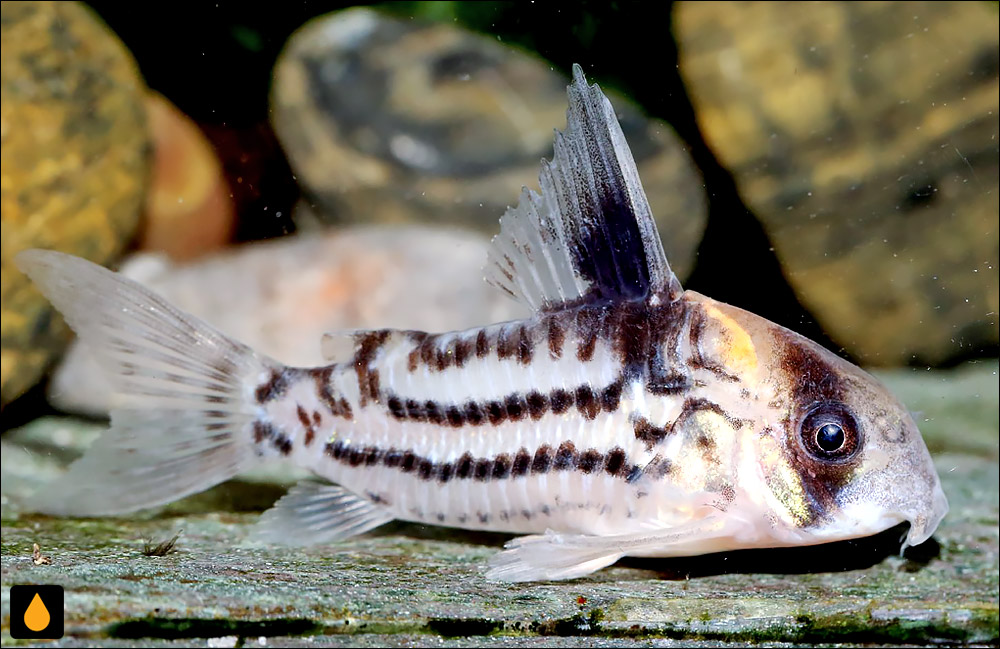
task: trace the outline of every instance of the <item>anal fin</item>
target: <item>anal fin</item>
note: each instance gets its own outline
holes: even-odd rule
[[[263,514],[254,529],[253,536],[260,541],[293,546],[303,546],[327,543],[351,537],[374,529],[392,520],[394,516],[388,509],[370,502],[339,486],[308,480],[297,484],[270,509]]]

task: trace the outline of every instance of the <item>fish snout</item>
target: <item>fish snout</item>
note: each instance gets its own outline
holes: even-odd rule
[[[903,549],[907,547],[921,544],[930,538],[936,530],[941,521],[949,510],[949,504],[939,481],[935,480],[930,496],[929,503],[919,511],[907,514],[907,519],[910,523],[910,529],[904,542]]]

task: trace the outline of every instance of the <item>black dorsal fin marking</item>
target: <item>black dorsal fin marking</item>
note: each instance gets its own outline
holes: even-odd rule
[[[558,310],[574,303],[624,300],[656,299],[673,302],[681,293],[681,285],[670,269],[632,156],[611,104],[597,85],[588,86],[580,65],[573,65],[573,81],[568,89],[567,129],[556,133],[552,162],[543,161],[539,178],[541,194],[524,188],[518,207],[509,208],[501,220],[501,231],[494,239],[488,256],[487,281],[535,310]]]

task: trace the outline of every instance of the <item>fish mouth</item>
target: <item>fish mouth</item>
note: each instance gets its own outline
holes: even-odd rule
[[[931,505],[928,510],[907,519],[910,523],[910,528],[904,541],[902,549],[904,550],[908,547],[918,545],[928,540],[934,533],[942,520],[949,510],[949,503],[939,483],[935,489]]]

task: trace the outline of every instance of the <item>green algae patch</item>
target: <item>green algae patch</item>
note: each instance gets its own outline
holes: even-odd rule
[[[487,636],[503,629],[503,623],[496,620],[484,618],[433,618],[427,621],[427,631],[445,637],[456,637]]]
[[[796,620],[800,625],[798,632],[789,641],[817,644],[915,644],[996,643],[999,638],[997,633],[998,615],[996,606],[990,607],[988,605],[948,611],[923,609],[899,611],[897,615],[873,608],[867,615],[854,615],[846,614],[817,619],[804,614]]]
[[[613,622],[602,627],[597,634],[609,637],[661,637],[675,639],[724,642],[783,642],[827,645],[856,644],[988,643],[997,641],[997,606],[995,602],[983,601],[966,603],[876,602],[863,598],[845,597],[813,600],[808,603],[788,598],[718,597],[719,598],[644,600],[630,598],[613,603],[607,611]]]
[[[149,618],[126,620],[109,626],[106,632],[108,637],[119,639],[157,638],[162,639],[207,638],[229,636],[248,637],[294,636],[315,635],[321,633],[324,627],[308,619],[241,620],[190,618],[167,618],[151,617]]]
[[[536,623],[528,628],[534,633],[541,635],[568,636],[613,636],[617,634],[605,630],[602,625],[604,614],[601,610],[595,609],[586,614],[579,612],[569,617]]]

